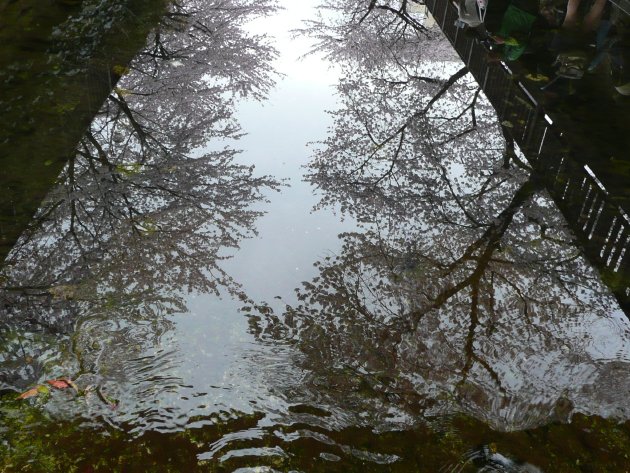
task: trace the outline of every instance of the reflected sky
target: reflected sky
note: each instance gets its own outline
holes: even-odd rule
[[[238,158],[241,163],[255,163],[257,173],[274,175],[277,179],[287,179],[289,186],[269,195],[270,201],[260,206],[267,213],[257,221],[258,236],[242,241],[239,250],[222,265],[242,286],[244,292],[254,301],[271,300],[276,296],[281,296],[284,302],[295,301],[294,289],[303,281],[316,275],[313,263],[321,256],[339,251],[338,233],[355,228],[353,219],[341,220],[338,211],[312,211],[319,198],[308,183],[302,181],[303,169],[311,154],[310,142],[323,139],[331,122],[325,111],[335,107],[336,101],[333,87],[336,75],[328,70],[328,64],[318,56],[297,60],[309,49],[310,40],[290,41],[287,29],[297,27],[301,18],[308,13],[302,4],[285,2],[286,9],[270,22],[281,27],[277,45],[280,51],[278,67],[285,75],[264,103],[247,102],[239,107],[238,118],[247,135],[238,142],[244,151]],[[186,382],[201,391],[215,385],[203,399],[217,409],[236,408],[246,412],[256,408],[274,411],[279,407],[272,386],[268,386],[270,373],[265,374],[259,369],[283,372],[296,369],[290,364],[291,350],[281,347],[261,347],[249,332],[248,321],[240,311],[244,304],[226,295],[219,299],[209,294],[196,294],[186,300],[189,312],[175,318],[177,340],[186,340],[186,355],[181,367]],[[253,28],[268,32],[269,22],[265,20]]]

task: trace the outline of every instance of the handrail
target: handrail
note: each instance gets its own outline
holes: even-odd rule
[[[464,34],[462,30],[456,27],[457,9],[447,0],[426,0],[426,6],[478,83],[497,112],[499,121],[510,124],[509,131],[536,173],[543,177],[548,191],[563,214],[588,259],[599,271],[604,282],[610,287],[626,314],[630,319],[630,216],[615,201],[603,184],[589,167],[572,158],[569,144],[526,86],[514,76],[508,66],[502,63],[490,63],[486,60],[488,51],[485,46]],[[630,4],[629,0],[614,0],[614,3]]]

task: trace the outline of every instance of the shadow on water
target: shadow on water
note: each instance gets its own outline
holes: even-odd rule
[[[369,427],[338,429],[327,423],[325,411],[310,413],[307,406],[296,406],[293,423],[259,427],[263,415],[250,415],[228,412],[206,418],[207,426],[178,432],[147,432],[130,440],[124,429],[92,430],[75,421],[58,424],[46,419],[37,408],[14,407],[5,404],[5,426],[16,433],[12,440],[13,456],[5,458],[4,471],[110,471],[113,467],[126,471],[180,472],[231,471],[252,471],[252,465],[262,472],[291,471],[361,472],[366,471],[417,472],[468,472],[489,471],[520,472],[623,471],[627,463],[626,451],[629,440],[627,426],[615,424],[600,418],[574,416],[573,425],[553,424],[543,428],[511,433],[499,433],[489,430],[484,423],[462,417],[453,418],[448,429],[418,428],[411,430],[376,433]],[[529,462],[510,460],[511,456],[527,456]],[[227,443],[228,432],[235,433]],[[40,435],[32,435],[32,429],[36,429]],[[17,470],[16,465],[27,465],[22,469]]]
[[[116,65],[117,80],[91,122],[77,137],[52,190],[38,207],[31,227],[14,245],[0,274],[0,418],[2,471],[401,471],[454,472],[623,471],[630,443],[630,327],[612,294],[582,255],[566,222],[545,189],[545,177],[531,168],[477,85],[458,64],[419,60],[408,51],[427,53],[441,44],[434,31],[422,38],[382,13],[363,16],[369,47],[332,52],[345,61],[331,135],[317,147],[305,179],[323,195],[318,209],[333,207],[360,223],[354,231],[340,235],[340,251],[314,263],[318,275],[297,289],[298,302],[254,301],[220,266],[227,253],[256,232],[257,204],[282,184],[235,161],[237,150],[225,145],[243,135],[234,116],[235,104],[244,97],[263,99],[273,84],[271,61],[276,54],[262,38],[247,35],[240,25],[249,17],[273,13],[273,2],[196,2],[173,4],[132,62]],[[223,409],[224,403],[207,404],[209,387],[185,384],[186,340],[176,339],[172,314],[186,311],[188,292],[228,295],[242,306],[257,345],[244,353],[237,381],[254,386],[261,377],[267,390],[247,399],[248,409]],[[62,7],[79,11],[72,1]],[[325,47],[342,47],[337,39]]]
[[[122,2],[77,1],[31,2],[15,2],[5,1],[0,4],[0,39],[3,45],[0,60],[0,155],[2,162],[0,173],[0,260],[4,258],[37,210],[107,95],[119,79],[126,66],[144,44],[148,33],[158,22],[166,9],[164,0],[130,0]]]

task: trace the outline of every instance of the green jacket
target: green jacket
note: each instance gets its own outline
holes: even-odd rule
[[[517,7],[513,1],[508,7],[503,17],[500,29],[497,34],[505,40],[504,53],[505,58],[510,61],[516,60],[522,55],[526,48],[533,25],[536,20],[536,15]]]

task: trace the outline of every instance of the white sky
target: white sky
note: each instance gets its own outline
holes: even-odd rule
[[[321,57],[311,56],[298,61],[301,56],[308,52],[312,44],[312,40],[304,37],[291,38],[290,30],[302,27],[302,20],[314,17],[319,0],[278,0],[283,10],[270,17],[258,20],[250,24],[248,29],[258,34],[265,34],[273,36],[275,40],[275,46],[279,51],[280,57],[274,64],[277,70],[296,80],[329,84],[335,83],[338,76]]]
[[[331,212],[310,212],[318,200],[311,186],[300,179],[311,153],[307,143],[325,138],[331,118],[324,112],[336,107],[335,91],[336,75],[322,59],[314,56],[298,61],[309,49],[310,42],[306,38],[292,39],[288,30],[299,27],[301,19],[312,14],[316,0],[282,1],[285,10],[274,16],[251,23],[248,29],[256,34],[274,34],[280,55],[275,67],[285,75],[263,102],[245,101],[238,107],[237,119],[246,135],[232,146],[244,150],[237,158],[239,163],[255,165],[257,175],[270,174],[281,179],[287,179],[291,186],[283,188],[281,193],[271,193],[269,202],[258,207],[267,212],[256,224],[259,235],[241,242],[241,248],[221,266],[242,285],[246,293],[257,302],[265,301],[283,307],[273,296],[281,296],[288,302],[295,303],[294,289],[318,274],[312,263],[339,249],[338,233],[356,228],[351,220],[342,221]],[[242,361],[265,351],[257,345],[253,345],[245,317],[237,311],[244,304],[227,296],[219,299],[212,294],[193,294],[188,297],[189,313],[177,318],[177,339],[186,341],[186,361],[182,367],[182,376],[197,389],[208,392],[207,405],[219,410],[230,408],[247,411],[251,398],[257,399],[258,407],[271,405],[276,402],[268,390],[261,370],[250,371],[251,363]]]

